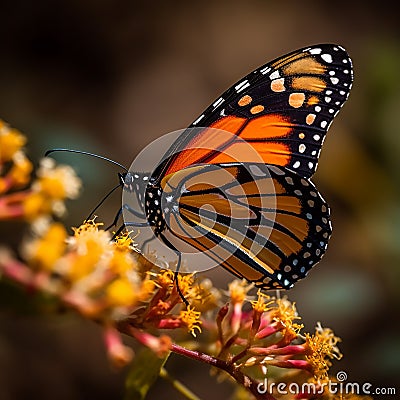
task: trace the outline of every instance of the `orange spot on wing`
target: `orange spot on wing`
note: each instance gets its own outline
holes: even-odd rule
[[[326,84],[324,80],[313,76],[302,76],[298,77],[294,77],[292,81],[292,86],[294,89],[301,90],[306,90],[315,92],[319,92],[323,91],[326,87]]]
[[[278,78],[280,79],[276,79],[271,82],[271,90],[275,92],[281,92],[285,91],[284,82],[284,78]]]
[[[307,102],[308,105],[311,106],[319,103],[319,100],[317,96],[310,96],[310,97]]]
[[[289,75],[306,74],[323,74],[326,70],[325,66],[314,59],[309,57],[307,57],[300,59],[296,60],[281,68],[285,74]]]
[[[293,108],[298,108],[302,106],[304,102],[305,98],[305,94],[303,93],[291,93],[289,97],[289,102],[290,106],[295,107]]]
[[[314,114],[308,114],[306,118],[306,123],[309,125],[311,125],[314,121],[316,117],[316,115]]]
[[[262,112],[264,110],[264,106],[260,105],[259,105],[252,107],[250,110],[250,111],[252,114],[256,114]]]
[[[240,100],[239,98],[238,105],[241,106],[245,106],[251,103],[252,99],[249,95],[247,95],[243,96]]]

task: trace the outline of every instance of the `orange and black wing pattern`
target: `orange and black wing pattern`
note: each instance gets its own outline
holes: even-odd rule
[[[253,148],[265,164],[273,164],[283,166],[293,170],[302,177],[309,178],[316,170],[320,151],[328,129],[336,115],[347,99],[352,85],[353,77],[352,63],[346,51],[340,46],[332,44],[320,44],[295,51],[260,67],[236,83],[221,96],[185,130],[170,148],[154,176],[160,178],[191,165],[202,163],[217,164],[239,161],[244,163],[259,162],[254,156]],[[233,134],[229,136],[218,134],[221,130]],[[240,160],[236,159],[229,154],[240,154]]]
[[[298,279],[304,278],[313,265],[317,263],[325,252],[331,232],[328,206],[315,187],[310,181],[283,167],[263,164],[252,164],[231,163],[215,165],[211,164],[188,167],[163,179],[162,186],[164,199],[179,198],[174,210],[166,216],[166,227],[160,236],[168,243],[174,243],[175,248],[179,250],[178,239],[204,253],[233,274],[250,282],[263,289],[284,288],[291,288]]]

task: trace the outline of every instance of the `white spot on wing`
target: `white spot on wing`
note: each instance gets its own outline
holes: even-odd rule
[[[203,114],[195,120],[192,125],[195,125],[203,119],[205,115]]]
[[[280,77],[279,71],[277,70],[275,71],[269,76],[271,80],[272,80],[276,79]]]
[[[253,175],[258,176],[264,176],[266,175],[264,171],[262,171],[260,167],[256,165],[252,164],[249,167],[250,170]]]
[[[266,74],[272,69],[269,67],[264,67],[264,68],[260,70],[261,74],[265,75]]]
[[[247,79],[243,81],[236,85],[235,88],[238,93],[246,88],[250,86],[250,84]]]
[[[313,48],[315,49],[311,49],[309,50],[310,54],[319,54],[323,51],[322,50],[321,48]]]
[[[220,98],[213,103],[213,107],[215,108],[217,107],[224,102],[224,100],[222,97]]]
[[[321,57],[324,61],[328,63],[332,63],[333,60],[331,55],[327,53],[326,54],[322,54]]]

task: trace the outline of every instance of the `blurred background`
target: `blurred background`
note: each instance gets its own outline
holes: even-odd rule
[[[362,2],[274,2],[265,0],[197,2],[178,1],[160,2],[71,0],[33,2],[23,1],[1,1],[0,48],[0,117],[29,136],[29,157],[36,163],[50,147],[69,147],[103,154],[128,166],[144,146],[165,133],[187,126],[222,92],[251,70],[280,55],[307,45],[328,42],[339,43],[347,49],[354,62],[355,82],[349,100],[331,127],[314,180],[331,207],[334,231],[329,250],[321,263],[287,295],[296,302],[307,329],[312,330],[317,321],[333,329],[342,339],[343,360],[334,364],[333,371],[345,370],[351,382],[369,382],[376,386],[397,386],[400,367],[399,313],[400,249],[400,84],[399,73],[400,55],[398,15],[384,0],[372,6]],[[38,317],[33,299],[12,286],[0,284],[0,396],[2,400],[37,398],[46,399],[118,399],[122,397],[125,371],[113,371],[106,359],[99,327],[72,315]],[[117,169],[98,160],[71,154],[58,154],[57,160],[74,165],[84,182],[84,191],[79,200],[70,203],[66,226],[77,226],[96,203],[117,181]],[[168,370],[204,399],[227,398],[232,390],[229,385],[216,383],[209,376],[208,368],[178,357],[171,357]],[[20,226],[1,223],[2,242],[20,243]],[[160,380],[149,394],[149,398],[179,398],[178,394]],[[110,221],[121,199],[116,194],[102,211],[101,218]]]

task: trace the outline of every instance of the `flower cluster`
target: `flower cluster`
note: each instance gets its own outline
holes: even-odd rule
[[[57,167],[53,160],[47,158],[42,160],[41,164],[36,173],[36,179],[30,180],[33,167],[22,148],[26,143],[26,137],[0,120],[0,220],[23,219],[31,222],[54,215],[61,216],[65,210],[64,200],[77,198],[81,186],[81,182],[71,167],[61,165]]]
[[[185,310],[182,304],[181,293],[189,301],[207,297],[202,286],[194,283],[193,275],[176,275],[170,270],[161,270],[136,251],[135,245],[128,233],[123,233],[112,240],[112,233],[101,229],[102,225],[93,219],[85,222],[79,228],[73,228],[73,235],[69,236],[61,223],[53,222],[39,235],[34,235],[23,244],[22,253],[25,263],[4,254],[0,263],[0,268],[6,276],[10,277],[22,284],[52,295],[65,305],[74,309],[86,317],[102,323],[107,329],[106,333],[114,337],[110,350],[115,351],[115,329],[120,325],[129,326],[130,333],[159,354],[169,350],[167,337],[158,338],[147,334],[142,330],[157,329],[174,329],[183,328],[195,336],[196,332],[201,332],[200,312],[189,306]],[[119,346],[116,362],[120,363],[122,347]],[[175,279],[178,279],[181,295],[178,291]]]
[[[55,221],[54,216],[61,216],[65,210],[64,200],[76,198],[82,184],[70,167],[57,165],[49,159],[44,159],[36,172],[36,177],[31,179],[32,166],[22,149],[26,141],[23,135],[0,122],[0,220],[20,219],[30,223],[30,229],[21,246],[21,254],[15,255],[4,247],[0,247],[0,275],[31,289],[50,295],[64,306],[102,325],[107,352],[112,362],[120,367],[129,363],[134,356],[132,349],[123,343],[122,333],[133,337],[159,357],[166,357],[173,352],[207,364],[233,379],[237,384],[236,398],[279,399],[289,398],[273,392],[261,393],[258,386],[266,376],[270,382],[285,382],[312,383],[318,387],[329,379],[329,369],[333,360],[343,357],[337,346],[340,340],[331,330],[318,324],[314,333],[303,333],[304,327],[295,305],[286,298],[275,297],[259,292],[251,296],[254,286],[243,281],[233,280],[226,291],[216,289],[210,280],[189,274],[177,274],[169,269],[159,269],[149,253],[144,257],[137,249],[129,231],[115,237],[93,218],[69,232],[62,223]],[[322,389],[319,394],[304,392],[297,394],[295,398],[333,400],[337,398]],[[361,398],[342,396],[343,400]]]

